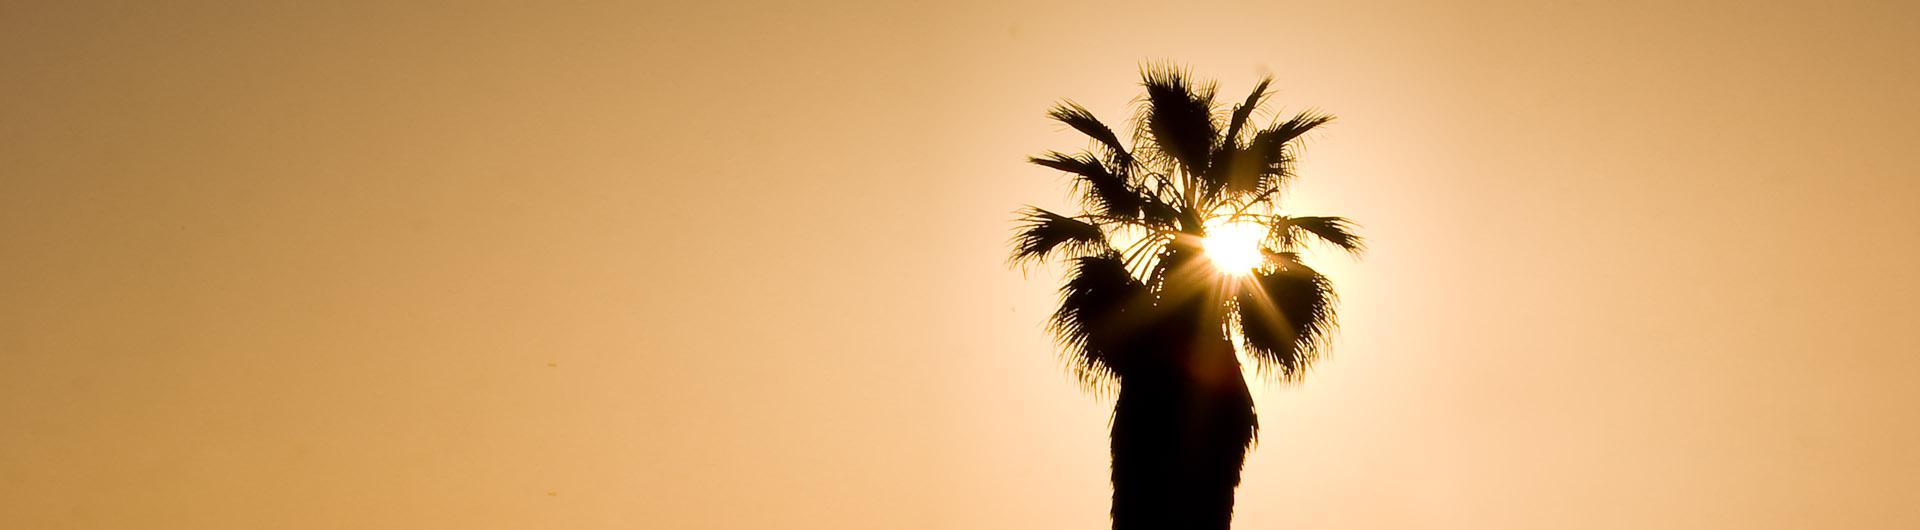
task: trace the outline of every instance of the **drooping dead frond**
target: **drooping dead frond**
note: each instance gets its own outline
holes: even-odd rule
[[[1319,356],[1337,322],[1335,307],[1337,300],[1331,281],[1316,271],[1299,262],[1292,253],[1273,253],[1271,257],[1275,265],[1248,278],[1250,285],[1235,297],[1239,326],[1247,352],[1263,372],[1281,381],[1292,381],[1301,376]]]
[[[1066,282],[1060,290],[1060,305],[1049,320],[1048,329],[1057,339],[1076,376],[1086,388],[1093,388],[1124,373],[1129,348],[1137,347],[1134,333],[1148,319],[1142,314],[1152,309],[1147,288],[1131,275],[1117,253],[1109,252],[1075,259]]]

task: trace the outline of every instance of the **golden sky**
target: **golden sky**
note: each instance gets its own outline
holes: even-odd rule
[[[1332,354],[1303,385],[1258,389],[1264,430],[1239,492],[1238,527],[1338,529],[1905,529],[1920,526],[1920,304],[1920,157],[1920,53],[1912,2],[1404,2],[780,4],[457,2],[424,3],[5,2],[0,11],[0,518],[16,528],[258,529],[851,529],[1106,528],[1106,402],[1078,391],[1042,334],[1058,271],[1022,275],[1003,264],[1017,206],[1067,206],[1064,180],[1022,158],[1083,142],[1042,115],[1056,99],[1072,97],[1114,123],[1126,116],[1143,60],[1177,59],[1236,95],[1270,72],[1286,108],[1320,107],[1341,117],[1312,140],[1294,207],[1357,219],[1373,247],[1365,260],[1324,262],[1343,290],[1343,328]]]

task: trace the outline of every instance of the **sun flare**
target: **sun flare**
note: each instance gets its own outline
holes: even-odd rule
[[[1248,275],[1264,260],[1259,244],[1266,234],[1265,227],[1255,223],[1224,223],[1208,229],[1208,234],[1203,240],[1203,249],[1210,262],[1221,272],[1234,275]]]

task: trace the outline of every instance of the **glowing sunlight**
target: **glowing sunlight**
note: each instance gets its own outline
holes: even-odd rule
[[[1259,244],[1266,234],[1266,228],[1258,223],[1236,222],[1210,227],[1203,241],[1204,251],[1208,258],[1218,270],[1226,274],[1243,275],[1248,274],[1262,262],[1262,255]]]

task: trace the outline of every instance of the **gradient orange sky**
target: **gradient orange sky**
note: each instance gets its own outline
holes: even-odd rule
[[[1042,331],[1057,271],[1024,275],[1003,265],[1015,207],[1068,205],[1063,180],[1022,158],[1083,141],[1042,116],[1053,101],[1071,96],[1115,123],[1127,115],[1142,60],[1177,59],[1236,95],[1270,72],[1286,108],[1320,107],[1341,117],[1311,142],[1294,207],[1356,218],[1374,248],[1363,261],[1324,261],[1344,293],[1343,329],[1332,354],[1303,385],[1258,389],[1264,430],[1239,492],[1238,528],[1385,529],[1904,529],[1920,527],[1920,308],[1920,157],[1920,35],[1912,2],[1184,3],[1105,2],[1040,4],[410,3],[5,2],[0,12],[0,520],[15,528],[296,529],[850,529],[1107,528],[1106,402],[1077,391]]]

